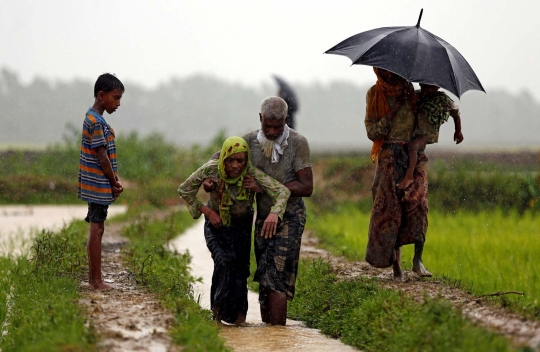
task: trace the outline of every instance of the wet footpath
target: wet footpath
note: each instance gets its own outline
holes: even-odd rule
[[[51,230],[58,230],[70,222],[74,219],[84,219],[87,213],[87,205],[6,205],[0,207],[0,255],[4,256],[10,254],[15,256],[19,255],[26,249],[31,242],[32,236],[38,231],[46,229]],[[125,212],[128,207],[120,205],[113,205],[109,207],[109,216],[113,216]]]
[[[259,312],[258,294],[250,291],[248,297],[249,306],[246,323],[239,327],[225,325],[221,330],[221,335],[226,341],[227,346],[236,351],[308,351],[312,352],[319,351],[355,351],[357,350],[342,343],[341,341],[327,337],[315,329],[308,328],[301,322],[288,319],[286,326],[273,326],[262,323]],[[202,278],[202,282],[197,282],[194,288],[195,297],[200,296],[200,303],[203,308],[210,309],[210,290],[213,267],[213,262],[209,251],[206,246],[203,233],[204,222],[199,220],[196,224],[174,240],[171,244],[172,248],[181,251],[188,250],[192,258],[191,268],[194,276]]]

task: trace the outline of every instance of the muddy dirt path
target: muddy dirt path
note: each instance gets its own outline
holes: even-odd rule
[[[413,271],[405,271],[405,282],[394,282],[391,269],[378,269],[371,266],[366,262],[351,262],[341,257],[333,256],[319,247],[317,238],[307,230],[302,238],[301,257],[315,259],[320,257],[329,260],[338,276],[344,279],[352,279],[359,276],[378,278],[384,287],[405,292],[419,302],[423,301],[425,292],[431,297],[442,296],[463,312],[465,316],[485,327],[500,333],[508,338],[517,346],[528,346],[540,352],[540,322],[531,320],[490,303],[483,298],[475,297],[459,289],[447,286],[436,280],[419,278]]]
[[[352,347],[345,345],[338,340],[329,338],[321,334],[318,330],[305,327],[301,322],[288,319],[287,326],[281,327],[267,325],[261,321],[259,311],[258,294],[250,291],[248,295],[248,302],[249,306],[246,323],[242,327],[224,326],[219,334],[227,340],[226,345],[236,351],[295,351],[299,352],[304,351],[314,352],[323,351],[356,351]],[[213,267],[213,262],[209,250],[207,249],[203,233],[203,221],[198,221],[194,226],[171,242],[171,248],[182,252],[188,249],[192,259],[191,266],[193,275],[202,278],[202,283],[197,283],[194,288],[195,296],[200,295],[200,303],[203,308],[210,309],[210,290]]]
[[[103,238],[102,261],[102,270],[104,274],[104,281],[114,286],[113,290],[101,292],[89,290],[87,282],[81,282],[82,296],[79,302],[86,310],[100,340],[97,345],[99,350],[116,352],[125,351],[132,351],[171,352],[180,350],[172,341],[167,332],[173,319],[173,315],[162,308],[154,295],[137,285],[129,270],[122,265],[120,250],[127,242],[120,234],[122,225],[116,224],[107,224]]]

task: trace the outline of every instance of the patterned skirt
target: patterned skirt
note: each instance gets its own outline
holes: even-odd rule
[[[292,300],[295,292],[295,283],[297,275],[298,265],[300,253],[301,239],[304,229],[306,221],[306,209],[303,200],[287,208],[282,219],[278,224],[276,233],[272,238],[266,239],[260,235],[265,219],[261,217],[256,219],[255,228],[255,240],[254,240],[257,268],[254,279],[260,286],[260,303],[264,305],[266,301],[266,295],[269,290],[285,293],[288,300]]]
[[[211,288],[211,307],[219,306],[222,314],[221,319],[226,322],[231,324],[235,322],[239,311],[246,315],[248,308],[247,296],[248,292],[247,285],[247,280],[250,274],[250,264],[251,236],[253,220],[253,211],[240,218],[232,218],[230,226],[218,228],[213,227],[208,219],[205,218],[204,233],[207,246],[211,253],[214,263],[214,267]]]
[[[373,205],[370,222],[366,255],[366,261],[373,266],[380,268],[390,267],[395,259],[395,250],[404,245],[425,241],[428,224],[428,185],[426,165],[427,161],[423,148],[419,151],[417,163],[414,172],[414,182],[404,191],[395,186],[404,176],[408,163],[407,144],[399,143],[385,143],[378,157],[375,176],[372,187]]]

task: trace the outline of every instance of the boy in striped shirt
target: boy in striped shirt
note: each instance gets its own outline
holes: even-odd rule
[[[88,202],[88,214],[85,220],[90,223],[90,232],[87,247],[89,262],[89,285],[92,290],[109,290],[113,287],[103,282],[101,270],[101,242],[105,227],[104,222],[107,217],[108,206],[118,198],[123,189],[117,174],[117,166],[114,130],[108,124],[103,117],[104,112],[111,114],[118,109],[124,90],[122,82],[112,74],[105,73],[98,77],[94,87],[94,93],[95,101],[92,107],[87,111],[82,130],[82,136],[78,178],[78,197],[82,200]]]

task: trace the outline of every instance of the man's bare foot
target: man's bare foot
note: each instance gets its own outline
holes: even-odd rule
[[[90,287],[90,289],[98,291],[101,291],[110,290],[114,288],[112,285],[107,284],[103,282],[99,282],[99,283],[92,284],[91,282]]]
[[[413,182],[415,178],[406,176],[402,179],[402,181],[397,184],[397,187],[403,190],[407,189]]]
[[[413,260],[413,266],[412,271],[414,272],[421,277],[431,277],[432,275],[423,265],[421,261],[415,262]]]

